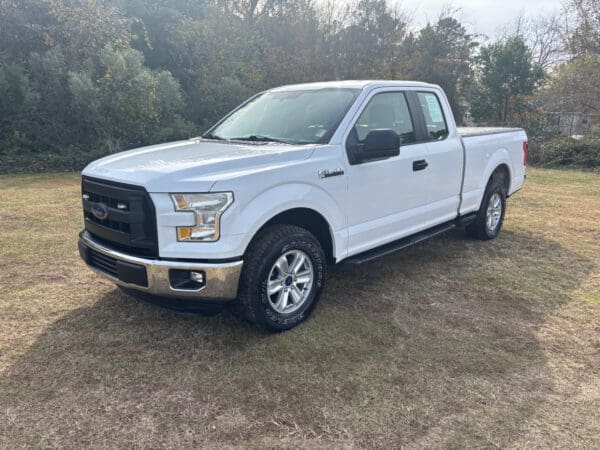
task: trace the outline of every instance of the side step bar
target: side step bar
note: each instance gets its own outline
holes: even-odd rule
[[[364,264],[412,246],[458,227],[467,225],[476,219],[476,212],[462,217],[447,223],[442,224],[421,232],[368,251],[359,254],[351,257],[341,263],[344,264],[355,266]]]

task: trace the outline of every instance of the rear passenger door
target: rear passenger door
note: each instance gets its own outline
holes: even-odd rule
[[[427,162],[426,172],[431,181],[428,187],[428,200],[430,217],[439,223],[454,219],[457,215],[460,199],[460,193],[462,184],[463,152],[461,140],[457,133],[455,124],[445,97],[434,91],[418,91],[414,93],[415,105],[424,134],[424,138],[427,142],[428,149],[426,158]]]
[[[348,157],[347,173],[348,177],[348,254],[353,255],[419,231],[425,227],[429,215],[426,207],[430,201],[430,185],[432,181],[425,166],[429,153],[429,143],[419,139],[417,127],[410,106],[408,92],[385,89],[380,89],[375,91],[365,100],[344,140]],[[362,143],[369,132],[378,129],[393,129],[401,138],[400,155],[383,160],[353,163],[350,152],[354,145]]]

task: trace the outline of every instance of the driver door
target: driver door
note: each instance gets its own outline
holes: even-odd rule
[[[348,178],[348,257],[414,233],[420,231],[427,219],[428,185],[431,181],[426,170],[422,169],[420,164],[427,159],[428,147],[426,142],[418,143],[416,128],[411,113],[406,93],[398,91],[379,91],[371,95],[348,134],[345,143],[347,151],[354,145],[362,143],[370,131],[378,129],[391,129],[401,137],[400,155],[383,160],[349,163],[347,170]]]

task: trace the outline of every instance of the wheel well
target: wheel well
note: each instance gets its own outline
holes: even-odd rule
[[[329,225],[325,218],[320,214],[312,209],[304,208],[296,208],[281,213],[277,215],[264,224],[260,231],[266,227],[272,225],[277,224],[294,225],[306,229],[314,235],[320,243],[325,253],[326,257],[328,263],[334,263],[335,259],[333,253],[333,243],[332,236]]]
[[[495,169],[490,178],[490,181],[494,180],[498,182],[504,186],[508,195],[510,188],[510,173],[508,168],[505,164],[501,164]]]

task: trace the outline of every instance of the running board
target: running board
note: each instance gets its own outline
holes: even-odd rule
[[[457,221],[451,221],[399,240],[386,244],[382,246],[359,254],[351,257],[341,263],[355,266],[364,264],[412,246],[431,238],[444,233],[455,228],[461,224]]]
[[[460,217],[456,220],[457,224],[457,226],[461,227],[466,226],[470,224],[474,221],[476,220],[478,212],[474,212]]]

